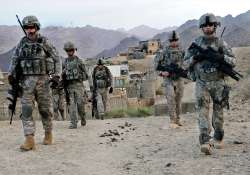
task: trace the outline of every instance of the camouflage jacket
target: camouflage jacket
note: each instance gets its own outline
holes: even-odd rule
[[[221,72],[215,68],[215,64],[210,62],[205,59],[204,60],[199,62],[195,62],[193,56],[194,58],[195,54],[191,49],[188,49],[184,58],[184,66],[185,68],[190,70],[189,75],[191,79],[195,80],[210,81],[216,81],[222,79],[223,79],[224,76],[222,72]],[[204,49],[206,49],[209,47],[213,48],[213,50],[218,51],[222,51],[224,55],[224,60],[231,65],[234,66],[236,62],[236,59],[232,51],[228,46],[221,38],[215,37],[211,39],[209,39],[204,36],[200,36],[193,42]]]
[[[89,79],[87,71],[83,62],[83,60],[78,57],[74,55],[73,57],[69,57],[65,59],[63,66],[63,74],[65,74],[66,80],[70,80],[85,81]]]

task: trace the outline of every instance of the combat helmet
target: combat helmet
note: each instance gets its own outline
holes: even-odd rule
[[[99,58],[97,61],[97,65],[104,65],[104,61],[103,58]]]
[[[77,49],[73,43],[69,41],[70,42],[66,42],[64,45],[64,49],[65,51],[70,50],[77,50]]]
[[[201,28],[207,24],[214,24],[215,28],[218,26],[220,26],[220,22],[218,22],[218,21],[214,14],[210,13],[205,13],[207,14],[202,15],[199,20],[199,27]]]
[[[179,40],[179,36],[177,32],[174,30],[173,31],[169,33],[168,38],[169,41],[172,42],[170,41],[175,41]]]
[[[27,16],[23,18],[22,23],[22,24],[25,29],[26,26],[35,25],[38,31],[39,30],[40,30],[41,25],[37,17],[35,16],[30,16],[32,15],[28,16]]]

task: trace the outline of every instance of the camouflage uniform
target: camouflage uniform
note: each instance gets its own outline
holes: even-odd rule
[[[61,84],[58,84],[60,85],[54,88],[52,88],[53,105],[54,114],[54,118],[55,120],[59,120],[59,111],[62,118],[62,120],[65,120],[64,107],[64,95],[63,88]]]
[[[164,84],[166,88],[166,94],[168,110],[170,118],[170,122],[179,125],[181,125],[180,121],[181,107],[181,100],[183,96],[183,79],[174,75],[169,75],[168,77],[164,77]],[[156,64],[166,65],[170,65],[171,63],[176,64],[180,67],[182,67],[184,58],[184,51],[179,46],[173,47],[169,46],[171,45],[166,45],[162,51],[163,52],[158,52],[158,54],[161,54],[156,57],[158,63]],[[171,32],[171,36],[169,38],[170,41],[173,37],[173,35]],[[179,37],[175,36],[174,37],[178,42]],[[161,75],[160,71],[158,75]],[[175,33],[175,31],[172,32]]]
[[[209,118],[209,106],[212,99],[213,104],[212,125],[214,129],[214,139],[220,141],[222,140],[224,135],[223,124],[224,121],[223,116],[223,103],[221,103],[223,98],[223,92],[227,87],[226,83],[224,79],[224,74],[216,68],[214,64],[206,60],[195,62],[195,58],[196,54],[192,49],[188,49],[188,51],[185,56],[185,67],[190,68],[190,76],[196,83],[196,87],[195,91],[198,116],[198,122],[200,133],[199,139],[201,145],[208,143],[210,138],[209,133],[209,125],[210,127]],[[214,32],[214,37],[208,37],[205,35],[198,37],[194,42],[199,46],[205,49],[210,46],[216,51],[222,50],[224,54],[224,60],[231,65],[235,65],[236,59],[231,50],[223,40],[224,39],[216,37]],[[205,14],[204,16],[208,16],[208,21],[211,14]],[[215,30],[218,22],[214,20],[215,26]],[[200,24],[201,29],[203,24]],[[202,15],[200,22],[203,18]]]
[[[38,35],[36,41],[30,41],[27,37],[23,37],[19,43],[16,47],[13,55],[11,59],[11,62],[9,70],[11,76],[16,77],[16,67],[19,63],[21,68],[23,77],[22,76],[21,85],[23,90],[21,98],[22,110],[22,115],[21,119],[23,124],[24,134],[26,136],[35,134],[35,122],[33,118],[32,113],[34,108],[35,100],[38,104],[38,108],[42,121],[43,127],[45,131],[51,133],[52,127],[52,118],[53,114],[52,109],[52,103],[51,90],[49,86],[49,78],[48,74],[53,74],[57,76],[61,74],[61,65],[58,53],[54,47],[50,43],[47,38],[39,34]],[[36,17],[32,16],[27,16],[23,21],[24,26],[30,18],[31,20],[35,19],[37,22],[37,27],[39,30],[40,25]]]
[[[112,85],[112,75],[109,69],[105,66],[104,66],[102,61],[100,61],[101,63],[97,66],[95,67],[92,75],[93,81],[93,87],[97,104],[97,107],[94,112],[96,117],[97,118],[101,117],[102,120],[106,111],[107,99],[108,86],[109,87],[113,86]]]
[[[86,101],[85,96],[85,89],[83,83],[83,81],[87,80],[88,78],[87,72],[85,68],[85,66],[82,60],[76,56],[74,54],[74,56],[66,58],[66,59],[63,66],[63,72],[66,76],[67,85],[67,89],[69,93],[70,103],[69,101],[68,108],[71,123],[70,128],[76,128],[77,126],[78,121],[77,112],[81,120],[81,123],[83,126],[86,125],[85,114],[85,105]]]

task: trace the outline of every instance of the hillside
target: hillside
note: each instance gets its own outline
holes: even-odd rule
[[[235,17],[228,15],[224,17],[218,17],[218,18],[221,23],[221,27],[218,28],[217,35],[220,36],[224,27],[226,27],[223,37],[228,44],[233,47],[246,46],[250,46],[250,11],[241,14]],[[201,32],[199,28],[198,27],[198,20],[194,19],[193,20],[189,20],[180,26],[176,29],[180,35],[182,43],[184,48],[187,48],[194,38],[195,38],[201,34]],[[166,32],[155,35],[153,38],[157,39],[161,39],[162,41],[166,41],[168,34],[167,32]]]
[[[118,45],[113,48],[109,49],[103,51],[94,57],[100,58],[101,57],[113,57],[122,52],[126,52],[128,50],[128,46],[129,47],[137,46],[139,41],[141,41],[138,38],[134,37],[130,37],[123,39]]]
[[[65,55],[63,49],[63,44],[67,41],[71,41],[75,43],[78,48],[78,52],[79,56],[86,58],[87,57],[92,57],[105,49],[109,49],[117,45],[123,39],[127,37],[127,34],[118,31],[112,30],[108,30],[90,26],[86,26],[84,27],[77,27],[73,28],[67,27],[50,27],[42,28],[41,31],[42,34],[48,37],[58,50],[61,55]],[[24,35],[20,27],[16,26],[0,26],[0,54],[6,53],[15,46],[23,35]]]

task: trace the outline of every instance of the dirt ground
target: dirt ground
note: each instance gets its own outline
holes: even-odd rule
[[[222,150],[215,150],[211,156],[206,156],[200,153],[198,139],[198,128],[195,114],[186,114],[182,116],[184,126],[178,129],[169,129],[169,117],[130,118],[101,120],[88,120],[87,127],[80,127],[76,130],[68,130],[69,123],[65,121],[54,121],[54,141],[53,145],[49,146],[42,145],[43,133],[41,122],[37,120],[37,130],[35,138],[37,147],[36,151],[24,152],[20,152],[19,147],[24,141],[22,125],[20,121],[16,121],[10,126],[8,121],[0,121],[0,175],[74,175],[184,175],[250,175],[250,115],[249,84],[249,79],[245,79],[237,83],[234,82],[230,108],[230,111],[225,111],[224,120],[225,118],[225,148]],[[234,50],[238,58],[237,69],[246,75],[250,68],[249,66],[250,48],[238,48]],[[249,101],[241,100],[247,97]]]
[[[7,121],[0,122],[0,136],[1,140],[0,145],[0,174],[20,175],[18,174],[47,175],[68,174],[75,175],[79,174],[90,175],[193,175],[237,175],[250,175],[250,124],[249,120],[227,120],[232,114],[225,116],[225,150],[215,150],[212,156],[206,156],[200,153],[198,141],[198,130],[195,114],[187,114],[182,116],[184,126],[178,129],[168,129],[169,121],[167,117],[129,118],[102,120],[88,120],[87,127],[80,127],[76,130],[71,130],[67,129],[69,123],[65,121],[58,121],[54,122],[54,144],[50,146],[42,145],[43,130],[40,121],[37,121],[36,143],[37,147],[36,151],[24,152],[19,152],[19,145],[23,143],[22,127],[20,121],[16,121],[10,126]]]

